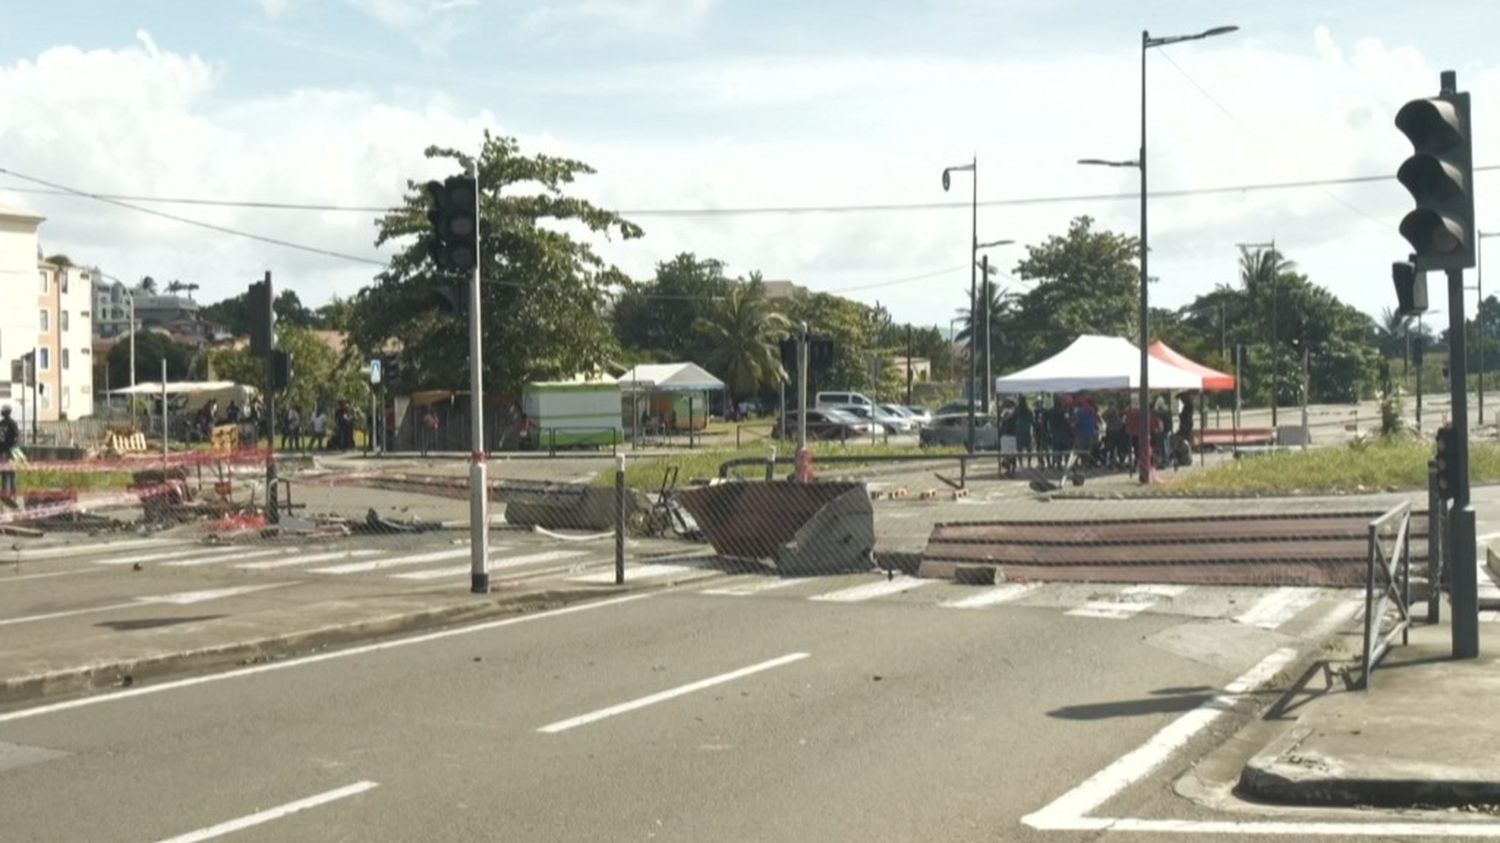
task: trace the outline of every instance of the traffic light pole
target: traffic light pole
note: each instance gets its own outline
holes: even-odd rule
[[[1457,469],[1450,526],[1453,567],[1451,572],[1452,644],[1454,658],[1473,658],[1479,656],[1479,642],[1475,513],[1470,500],[1468,419],[1467,414],[1467,371],[1463,270],[1450,268],[1447,272],[1450,350],[1451,423]]]
[[[470,510],[471,530],[471,593],[486,594],[490,589],[488,565],[489,512],[486,462],[487,458],[484,442],[481,306],[481,227],[478,223],[481,218],[478,161],[476,157],[473,167],[475,190],[475,264],[470,286],[469,322],[471,417]]]
[[[274,385],[275,379],[274,340],[266,353],[265,366],[265,403],[268,438],[266,464],[266,517],[269,524],[279,524],[279,507],[277,485],[277,469],[275,449],[276,406]],[[274,313],[274,299],[271,272],[267,270],[264,277],[269,312],[263,318],[271,318]]]

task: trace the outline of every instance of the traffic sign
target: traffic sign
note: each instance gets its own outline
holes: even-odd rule
[[[377,385],[381,383],[382,373],[382,361],[379,359],[371,359],[369,363],[369,376],[371,385]]]

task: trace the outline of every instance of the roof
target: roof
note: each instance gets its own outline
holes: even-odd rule
[[[1094,335],[1081,335],[1069,346],[1051,357],[1021,371],[996,379],[996,390],[1001,393],[1072,392],[1084,390],[1127,389],[1139,387],[1141,353],[1137,347],[1123,338]],[[1197,390],[1202,388],[1202,377],[1147,355],[1149,386],[1157,390]]]
[[[1198,375],[1202,378],[1202,390],[1207,391],[1227,391],[1235,389],[1235,377],[1202,365],[1181,354],[1159,339],[1148,346],[1148,354],[1173,366]]]
[[[662,392],[683,391],[703,391],[722,390],[726,388],[723,382],[693,362],[639,365],[620,376],[618,382],[623,390],[645,390]]]
[[[0,205],[0,217],[40,222],[46,219],[45,217],[28,212]]]

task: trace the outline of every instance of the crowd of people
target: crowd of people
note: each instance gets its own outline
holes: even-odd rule
[[[1102,396],[1091,393],[1052,396],[1050,405],[1033,407],[1025,396],[1002,402],[999,407],[999,436],[1013,438],[1018,459],[1023,465],[1058,468],[1074,453],[1085,466],[1122,469],[1139,464],[1139,446],[1142,421],[1138,404],[1125,394]],[[1175,425],[1167,400],[1158,395],[1149,417],[1152,462],[1159,467],[1190,453],[1195,419],[1192,397],[1185,393],[1178,396],[1179,408]]]
[[[308,450],[353,450],[355,446],[355,431],[358,425],[357,412],[348,400],[340,400],[331,420],[322,406],[317,406],[310,412],[291,404],[281,412],[278,427],[281,449],[297,451]],[[268,434],[260,405],[252,403],[247,410],[232,400],[221,414],[217,400],[210,400],[197,411],[193,424],[194,434],[203,441],[211,439],[215,426],[233,425],[241,429],[241,439],[252,440]]]

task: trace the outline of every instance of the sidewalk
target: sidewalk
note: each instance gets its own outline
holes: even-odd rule
[[[1311,806],[1453,807],[1500,803],[1500,718],[1493,709],[1500,701],[1500,635],[1488,635],[1493,625],[1481,622],[1481,658],[1454,662],[1451,658],[1451,630],[1446,622],[1434,626],[1414,625],[1409,646],[1395,646],[1372,675],[1370,690],[1348,690],[1336,679],[1328,690],[1304,689],[1313,696],[1297,710],[1295,724],[1247,762],[1237,788],[1241,796],[1268,803]],[[1315,676],[1309,684],[1320,685],[1322,680]],[[1350,649],[1359,650],[1357,637]]]

